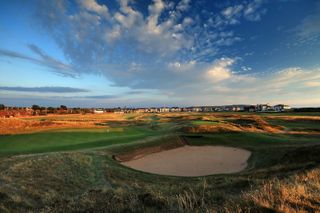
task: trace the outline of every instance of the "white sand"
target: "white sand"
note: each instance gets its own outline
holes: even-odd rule
[[[184,146],[182,147],[147,155],[141,158],[122,163],[123,165],[146,172],[164,175],[183,176],[202,176],[214,174],[220,174],[235,173],[245,169],[247,165],[247,161],[251,154],[251,152],[243,149],[220,146]]]

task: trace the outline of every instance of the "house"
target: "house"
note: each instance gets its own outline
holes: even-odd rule
[[[158,110],[162,113],[167,112],[169,112],[169,108],[167,107],[162,107]]]
[[[272,109],[272,107],[268,104],[258,104],[256,108],[257,110],[257,111],[261,112],[265,112],[273,110]]]
[[[104,113],[104,110],[100,109],[94,109],[93,113],[94,111],[94,114],[100,114]]]
[[[200,107],[192,107],[192,111],[195,112],[202,112],[202,108]]]
[[[252,105],[248,105],[244,107],[244,111],[249,112],[255,112],[256,110],[256,106]]]
[[[210,112],[214,111],[214,108],[210,106],[206,106],[202,108],[202,111],[205,112]]]
[[[180,110],[183,112],[192,112],[193,108],[191,107],[185,107]]]
[[[147,112],[147,110],[143,108],[138,108],[133,111],[136,113],[142,113]]]
[[[273,107],[276,112],[283,112],[291,109],[291,107],[289,105],[279,104],[277,105],[276,105]]]
[[[223,107],[219,106],[218,107],[214,107],[214,111],[220,112],[223,111]]]
[[[245,111],[245,105],[234,105],[233,107],[233,111]]]
[[[178,107],[172,107],[171,109],[170,107],[170,112],[181,112],[182,109]]]
[[[151,107],[152,108],[147,108],[147,111],[146,112],[152,113],[156,113],[160,112],[160,109],[159,108]]]
[[[117,110],[113,112],[116,114],[124,114],[124,111],[120,110]]]
[[[234,106],[226,105],[227,106],[223,106],[223,111],[234,111]]]

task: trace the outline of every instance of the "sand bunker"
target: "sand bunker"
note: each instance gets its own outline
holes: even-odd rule
[[[148,155],[141,158],[125,162],[122,162],[123,165],[146,172],[164,175],[183,176],[202,176],[214,174],[225,174],[238,172],[246,168],[247,164],[247,161],[251,154],[251,152],[243,149],[219,146],[185,146]]]

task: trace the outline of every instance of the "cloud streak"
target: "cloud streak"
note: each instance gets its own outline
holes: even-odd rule
[[[48,55],[41,49],[37,46],[33,44],[29,44],[28,46],[30,50],[34,52],[39,58],[35,58],[18,52],[8,50],[0,49],[0,57],[6,57],[19,59],[26,60],[33,63],[49,68],[52,71],[59,74],[60,75],[71,77],[76,77],[79,75],[70,64],[66,64]]]
[[[293,29],[294,34],[300,44],[311,43],[319,42],[320,38],[320,3],[317,3],[314,13],[309,15],[303,19],[299,25]]]
[[[14,87],[0,86],[0,90],[10,91],[19,92],[29,92],[48,93],[78,93],[89,92],[89,90],[85,89],[76,88],[68,87]]]

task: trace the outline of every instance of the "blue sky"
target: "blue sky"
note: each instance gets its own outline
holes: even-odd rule
[[[294,106],[320,106],[320,2],[316,0],[292,0],[200,1],[184,0],[170,1],[158,0],[146,1],[124,0],[107,1],[93,0],[21,1],[0,1],[0,102],[6,105],[28,106],[35,104],[46,106],[57,106],[61,105],[86,107],[145,106],[175,106],[270,103],[270,104],[285,103]]]

